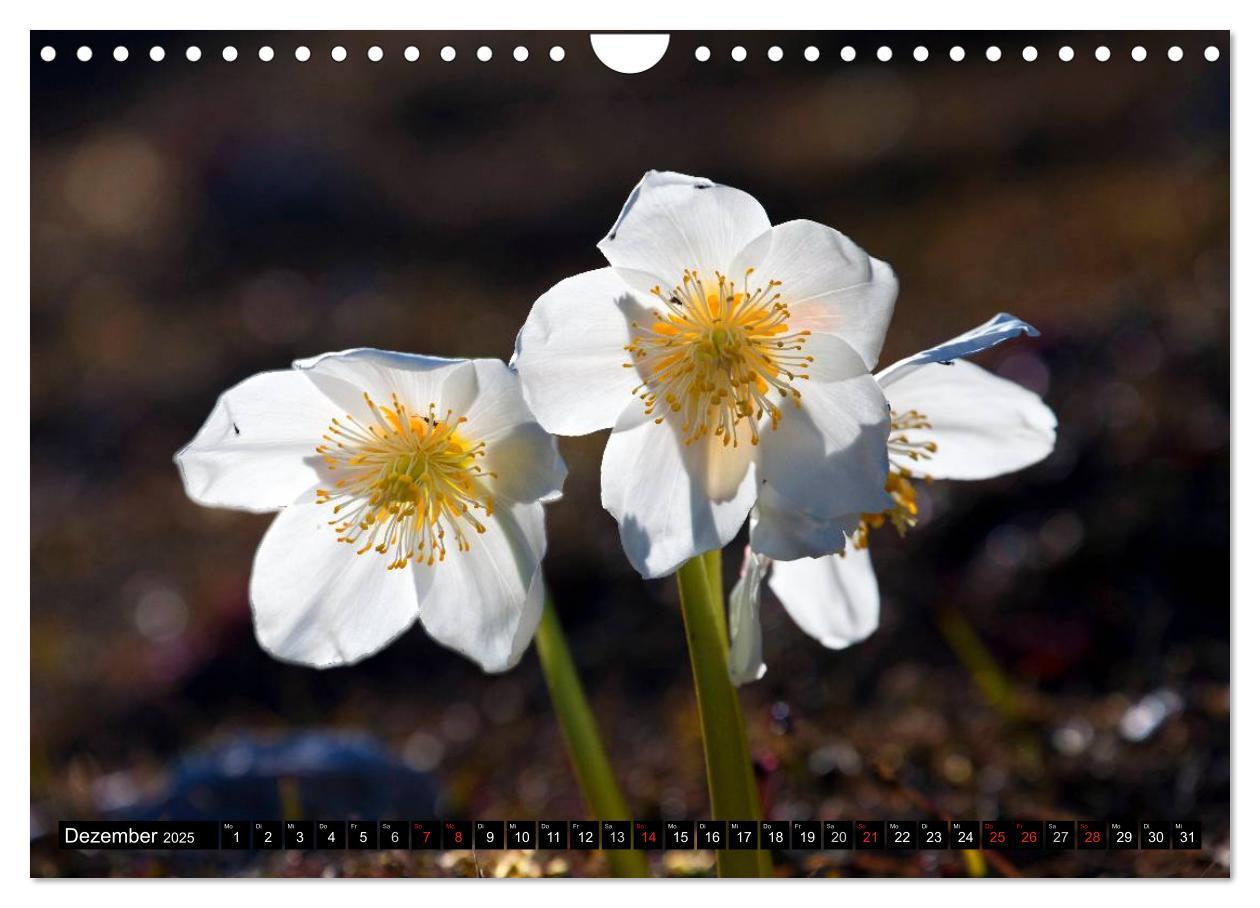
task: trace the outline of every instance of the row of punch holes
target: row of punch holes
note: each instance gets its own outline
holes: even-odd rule
[[[742,44],[730,48],[730,60],[739,63],[748,59],[749,51]],[[947,52],[951,62],[963,62],[967,57],[967,51],[961,45],[953,45]],[[1075,48],[1064,44],[1057,51],[1058,60],[1069,63],[1078,55]],[[917,45],[910,54],[916,62],[925,62],[931,58],[931,52],[925,45]],[[1003,57],[1003,50],[994,44],[984,50],[985,60],[998,63]],[[337,44],[328,53],[333,62],[345,62],[349,55],[345,47]],[[1022,60],[1034,63],[1040,56],[1039,48],[1028,44],[1021,51]],[[695,47],[694,56],[698,62],[709,62],[714,54],[707,45]],[[1136,45],[1129,49],[1129,56],[1137,63],[1149,58],[1145,46]],[[772,63],[784,60],[785,52],[781,46],[775,45],[767,49],[766,56]],[[385,50],[375,45],[367,49],[366,56],[370,62],[381,62],[385,57]],[[807,62],[817,62],[823,57],[818,47],[810,45],[801,54]],[[890,62],[894,57],[893,49],[885,45],[874,51],[878,62]],[[853,46],[843,46],[838,54],[843,62],[854,62],[859,56]],[[81,62],[89,62],[95,53],[91,47],[84,45],[77,48],[74,56]],[[236,47],[229,45],[221,49],[222,60],[233,63],[241,55]],[[453,62],[457,57],[457,50],[448,44],[439,50],[439,58],[444,62]],[[1173,62],[1181,62],[1186,52],[1176,44],[1166,49],[1167,58]],[[262,62],[270,62],[276,58],[276,51],[270,46],[261,46],[256,53]],[[184,57],[191,62],[199,62],[203,56],[201,48],[195,45],[185,48]],[[312,56],[312,50],[305,45],[295,48],[293,55],[298,62],[308,62]],[[561,45],[553,45],[547,52],[552,62],[562,62],[567,54]],[[1093,57],[1100,62],[1111,60],[1112,50],[1105,45],[1093,49]],[[489,62],[494,56],[493,49],[483,44],[474,52],[480,62]],[[131,49],[120,45],[113,49],[113,60],[125,63],[130,57]],[[526,62],[531,55],[527,47],[518,44],[512,51],[513,60]],[[148,49],[149,60],[160,63],[166,56],[166,50],[159,45]],[[416,46],[407,46],[401,53],[408,62],[418,62],[421,53]],[[1220,50],[1211,44],[1203,49],[1203,57],[1210,63],[1220,59]],[[39,57],[45,62],[53,62],[57,57],[57,49],[51,46],[43,46]]]

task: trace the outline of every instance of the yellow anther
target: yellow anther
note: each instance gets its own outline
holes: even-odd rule
[[[633,342],[625,346],[631,361],[622,365],[638,369],[645,381],[632,392],[643,401],[646,414],[661,423],[665,413],[658,413],[658,403],[672,413],[680,414],[684,441],[689,444],[711,435],[722,438],[724,444],[735,448],[745,430],[755,444],[758,437],[756,422],[769,413],[775,429],[781,415],[768,398],[776,391],[781,399],[791,396],[799,407],[800,392],[790,383],[809,378],[806,372],[814,357],[802,354],[808,331],[791,331],[789,310],[772,290],[782,285],[780,281],[769,280],[764,287],[749,287],[754,268],[746,268],[741,287],[718,271],[703,280],[697,270],[685,269],[679,284],[666,294],[658,285],[651,291],[664,307],[655,312],[651,328],[646,331],[632,322]]]
[[[366,392],[363,397],[372,418],[361,422],[351,415],[332,421],[325,439],[336,444],[336,449],[323,444],[317,450],[329,470],[340,469],[350,474],[334,483],[334,492],[324,488],[316,491],[316,504],[333,503],[331,521],[340,541],[355,545],[356,554],[377,553],[390,556],[386,569],[395,571],[411,563],[432,565],[444,560],[446,531],[450,527],[460,551],[469,550],[464,528],[469,525],[482,534],[486,527],[472,515],[477,509],[489,517],[493,507],[485,481],[494,474],[485,472],[478,461],[485,457],[485,444],[469,442],[456,431],[467,419],[439,413],[432,402],[425,411],[413,411],[394,394],[388,407],[382,407]]]

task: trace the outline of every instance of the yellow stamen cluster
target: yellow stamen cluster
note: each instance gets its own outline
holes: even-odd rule
[[[891,471],[886,479],[885,490],[893,500],[893,506],[880,513],[863,514],[851,544],[860,549],[868,547],[870,531],[890,523],[902,537],[918,521],[917,491],[911,481],[911,472],[902,468]],[[930,459],[937,450],[936,442],[927,440],[913,441],[907,433],[911,429],[930,429],[931,425],[924,414],[914,409],[903,413],[892,413],[890,435],[888,443],[889,453],[917,462]],[[926,482],[932,478],[924,476]]]
[[[718,272],[707,278],[692,270],[685,271],[680,284],[667,293],[657,287],[651,292],[663,303],[649,327],[633,323],[634,339],[626,348],[632,359],[626,367],[638,369],[644,381],[633,390],[659,425],[669,412],[679,414],[684,443],[689,444],[711,435],[721,438],[724,445],[739,446],[740,424],[744,422],[752,445],[759,442],[759,424],[767,414],[774,430],[783,416],[778,402],[789,398],[799,408],[801,392],[790,383],[808,379],[807,370],[814,357],[802,353],[809,331],[792,331],[789,325],[791,314],[777,289],[782,283],[771,279],[764,286],[750,287],[751,267],[740,285]]]
[[[860,549],[868,547],[870,531],[889,524],[895,527],[899,535],[903,536],[917,521],[918,510],[917,503],[917,491],[911,482],[908,473],[894,471],[889,473],[884,487],[893,500],[893,506],[882,512],[862,515],[861,521],[852,541],[853,546]]]
[[[348,414],[344,420],[333,419],[317,450],[328,470],[340,474],[331,489],[316,490],[318,504],[332,504],[333,519],[328,521],[338,534],[338,541],[354,545],[359,556],[371,551],[391,557],[386,569],[401,569],[413,560],[431,566],[445,559],[447,531],[453,534],[457,551],[469,550],[468,528],[482,534],[486,528],[475,512],[489,518],[494,506],[485,482],[495,474],[484,471],[478,462],[486,454],[485,443],[470,443],[456,431],[466,420],[449,412],[440,418],[432,402],[425,414],[410,409],[394,395],[389,406],[380,406],[365,392],[364,397],[372,418],[363,423]]]
[[[923,413],[913,409],[903,413],[892,413],[888,448],[890,454],[906,458],[912,461],[928,460],[937,450],[936,442],[928,440],[912,440],[906,431],[915,429],[924,430],[931,429],[931,424]]]

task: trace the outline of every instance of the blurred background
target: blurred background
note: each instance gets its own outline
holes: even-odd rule
[[[53,841],[58,818],[151,816],[584,818],[585,814],[532,652],[511,673],[491,678],[415,630],[357,667],[320,672],[275,663],[254,642],[246,590],[252,555],[270,517],[203,509],[186,500],[172,461],[228,386],[299,357],[355,346],[506,359],[532,301],[560,278],[604,264],[595,247],[644,169],[677,169],[738,186],[758,197],[774,222],[805,217],[836,226],[897,270],[902,286],[884,364],[1009,310],[1043,331],[979,357],[981,364],[1042,394],[1060,417],[1057,451],[1034,469],[990,482],[928,486],[922,522],[902,541],[886,530],[873,549],[883,592],[882,626],[867,643],[832,653],[803,635],[771,597],[763,609],[768,675],[741,692],[768,818],[1200,818],[1206,847],[1200,852],[1018,854],[989,861],[990,875],[1224,875],[1229,873],[1229,216],[1229,58],[1227,34],[675,34],[667,57],[646,75],[618,76],[596,61],[585,33],[149,33],[32,33],[31,822],[32,874],[318,875],[603,874],[599,855],[366,853],[174,854],[60,852]],[[564,500],[550,508],[547,577],[635,816],[701,819],[708,814],[700,740],[674,585],[641,582],[621,553],[614,521],[596,505],[603,434],[560,442],[571,469]],[[776,854],[781,875],[961,875],[956,853]],[[658,874],[712,874],[711,852],[655,856]],[[742,536],[725,553],[728,587],[742,558]]]

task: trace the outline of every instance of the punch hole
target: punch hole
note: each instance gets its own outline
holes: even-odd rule
[[[128,59],[129,53],[128,49],[123,46],[116,46],[113,52],[113,57],[116,62],[124,62]]]
[[[87,62],[91,60],[92,56],[92,51],[90,47],[86,46],[80,46],[77,51],[76,55],[78,60],[82,62]]]
[[[161,62],[165,57],[165,50],[160,46],[155,46],[150,49],[149,56],[153,62]]]
[[[996,46],[990,46],[986,51],[986,58],[991,62],[997,62],[1001,60],[1002,52],[1000,48]]]
[[[844,46],[841,51],[841,59],[845,62],[853,62],[856,58],[856,50],[851,46]]]
[[[804,59],[808,62],[817,62],[820,57],[820,50],[815,46],[810,45],[804,50]]]
[[[952,62],[962,62],[965,58],[965,50],[960,46],[955,46],[951,48],[949,55]]]
[[[368,49],[367,54],[368,59],[372,62],[380,62],[383,58],[384,54],[382,48],[378,46],[373,46]]]
[[[1059,59],[1063,62],[1071,62],[1074,58],[1074,49],[1068,46],[1062,46],[1059,51]]]
[[[259,49],[258,55],[261,62],[269,62],[274,59],[275,54],[274,49],[269,46],[264,46]]]
[[[670,34],[591,34],[590,41],[595,55],[606,67],[622,74],[636,74],[649,70],[663,58],[668,48]],[[552,59],[557,62],[564,58],[563,48],[555,47],[552,51]],[[559,57],[554,56],[557,50],[561,51]]]
[[[779,62],[783,59],[784,53],[782,48],[778,46],[773,46],[768,49],[767,54],[768,59],[772,62]]]
[[[189,62],[199,62],[202,56],[202,52],[200,48],[196,46],[189,46],[186,50],[185,54],[186,58]]]
[[[54,48],[50,46],[45,46],[41,48],[40,55],[41,59],[45,62],[52,62],[56,57],[56,52]]]
[[[1180,62],[1184,56],[1182,48],[1174,45],[1169,48],[1167,53],[1169,61],[1176,62]]]
[[[227,62],[233,62],[238,58],[238,53],[235,47],[231,46],[225,46],[222,51],[222,57]]]
[[[1095,58],[1100,62],[1105,62],[1110,59],[1111,53],[1108,47],[1104,46],[1099,46],[1095,52]]]
[[[331,52],[331,58],[336,62],[344,62],[347,58],[347,51],[345,47],[338,45],[333,48]]]
[[[415,62],[419,59],[420,53],[418,48],[414,46],[408,46],[404,51],[404,58],[409,62]]]
[[[1219,49],[1215,46],[1208,46],[1204,52],[1204,58],[1209,62],[1215,62],[1219,59],[1220,55]]]
[[[549,52],[550,59],[554,62],[561,62],[565,59],[566,53],[562,46],[557,45],[552,47]]]
[[[1026,62],[1033,62],[1037,59],[1038,53],[1037,49],[1032,46],[1026,46],[1023,50],[1022,54],[1023,58]]]
[[[1142,46],[1135,46],[1132,50],[1131,55],[1132,59],[1137,62],[1142,62],[1146,60],[1147,56],[1147,50]]]
[[[890,47],[886,46],[881,46],[877,51],[877,59],[882,62],[889,62],[892,58],[892,51]]]
[[[481,62],[489,62],[493,56],[493,50],[488,46],[480,46],[476,52],[477,59]]]
[[[913,55],[914,59],[919,62],[925,62],[929,56],[929,52],[927,48],[921,45],[914,48]]]
[[[747,50],[742,46],[735,46],[731,52],[731,57],[734,62],[743,62],[747,57]]]
[[[711,56],[711,50],[706,46],[698,46],[695,50],[694,57],[699,62],[707,62]]]
[[[513,52],[513,58],[518,62],[524,62],[528,60],[529,52],[527,48],[523,46],[517,46]]]
[[[294,53],[295,59],[300,62],[305,62],[309,61],[311,54],[309,47],[305,46],[299,46]]]

